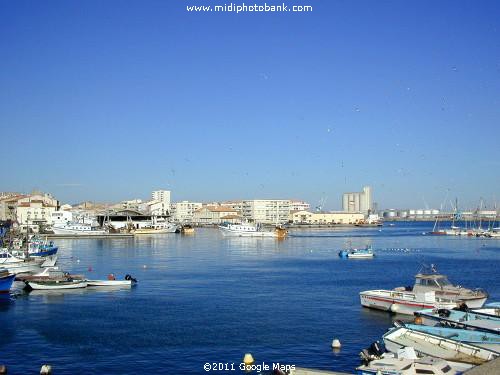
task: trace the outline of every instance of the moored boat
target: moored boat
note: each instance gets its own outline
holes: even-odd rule
[[[412,359],[385,356],[382,358],[376,359],[367,364],[357,367],[357,375],[411,375],[424,374],[447,375],[454,375],[459,373],[454,369],[445,361],[441,359],[431,357],[417,358]]]
[[[412,330],[427,333],[432,335],[446,338],[465,343],[467,343],[491,350],[500,353],[500,334],[496,334],[492,333],[455,328],[436,326],[428,326],[416,324],[410,324],[408,323],[403,326]]]
[[[284,238],[287,234],[287,230],[281,227],[277,227],[273,230],[266,230],[259,224],[255,225],[247,223],[236,224],[230,223],[220,224],[219,228],[224,236],[249,237],[259,237],[280,238]]]
[[[5,269],[1,268],[0,271],[0,293],[9,293],[15,278],[15,274],[10,273],[10,272]]]
[[[61,281],[57,280],[48,280],[46,281],[36,281],[38,282],[30,281],[26,282],[29,287],[34,290],[50,290],[71,289],[86,288],[88,283],[84,280],[65,280]]]
[[[414,313],[415,316],[421,319],[422,323],[429,326],[440,325],[448,327],[461,328],[465,329],[482,331],[496,334],[500,334],[500,317],[494,316],[489,316],[484,314],[480,314],[469,311],[462,311],[450,309],[425,309]]]
[[[500,353],[495,351],[467,343],[460,342],[452,339],[433,335],[428,333],[414,330],[404,327],[396,327],[383,335],[383,340],[386,348],[390,351],[395,352],[399,349],[406,347],[413,347],[417,353],[422,356],[431,356],[441,358],[448,361],[478,365],[498,357]]]
[[[402,314],[412,315],[417,311],[430,308],[452,308],[457,307],[457,303],[448,299],[438,297],[434,291],[421,293],[417,293],[393,290],[371,290],[360,292],[360,297],[361,305],[364,307]]]

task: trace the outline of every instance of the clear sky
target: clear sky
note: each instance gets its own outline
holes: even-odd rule
[[[106,201],[148,197],[152,189],[170,189],[174,200],[204,201],[251,198],[294,198],[307,200],[313,205],[326,198],[325,208],[340,209],[342,191],[360,191],[363,185],[371,185],[380,208],[407,208],[440,207],[446,196],[474,208],[482,196],[491,207],[500,196],[500,1],[381,1],[287,0],[287,5],[313,5],[312,13],[187,13],[186,5],[230,4],[220,0],[118,1],[0,1],[0,114],[2,162],[0,191],[48,191],[64,202],[74,203],[85,200]]]

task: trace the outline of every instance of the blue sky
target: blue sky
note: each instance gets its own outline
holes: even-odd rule
[[[500,3],[493,1],[340,1],[290,0],[288,4],[313,5],[311,13],[187,13],[186,5],[229,3],[215,0],[130,1],[4,1],[0,3],[0,117],[3,161],[0,191],[49,191],[63,201],[72,203],[84,200],[110,201],[149,196],[151,189],[172,189],[173,200],[205,201],[249,198],[294,198],[308,200],[314,205],[326,197],[326,208],[339,209],[343,191],[357,191],[369,183],[381,208],[440,206],[446,196],[474,208],[482,196],[490,206],[500,197],[499,149],[500,121]]]

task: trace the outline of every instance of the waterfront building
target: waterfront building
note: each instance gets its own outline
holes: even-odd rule
[[[161,216],[166,216],[170,214],[171,206],[171,192],[167,190],[156,190],[158,191],[153,191],[151,195],[153,199],[148,203],[148,210],[152,215]]]
[[[371,186],[364,186],[362,192],[351,192],[343,194],[343,212],[359,212],[367,214],[373,210],[372,191]]]
[[[13,221],[16,220],[16,213],[18,202],[21,198],[26,197],[25,195],[21,195],[9,196],[5,195],[4,198],[0,199],[0,221],[5,221],[9,220]]]
[[[244,200],[242,203],[242,217],[246,220],[257,223],[270,224],[282,224],[289,221],[290,209],[290,200],[276,200],[269,199],[265,200]]]
[[[319,212],[301,211],[291,213],[291,220],[293,224],[323,225],[332,224],[355,224],[364,221],[365,215],[361,213],[357,212]]]
[[[173,203],[171,206],[171,213],[173,221],[181,223],[188,222],[193,222],[193,216],[194,212],[203,207],[202,203],[196,202],[183,201],[181,202]]]
[[[194,212],[192,221],[196,224],[204,224],[208,225],[213,224],[220,224],[226,222],[230,222],[241,221],[241,216],[238,215],[238,211],[227,207],[220,206],[216,207],[217,206],[206,206],[199,209]]]
[[[290,211],[309,211],[310,209],[310,204],[306,202],[302,201],[295,200],[291,200],[290,203]]]
[[[51,197],[43,196],[38,194],[22,198],[18,202],[16,210],[16,219],[20,225],[38,226],[39,225],[48,225],[52,224],[52,213],[58,210],[58,202]]]
[[[240,201],[228,201],[220,203],[220,206],[230,208],[236,210],[238,213],[238,215],[241,215],[243,210],[243,201],[239,200]]]

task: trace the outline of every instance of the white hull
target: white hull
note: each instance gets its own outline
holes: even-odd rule
[[[278,236],[276,232],[268,231],[243,231],[233,230],[223,227],[219,227],[221,231],[221,232],[224,236],[235,237],[261,237],[274,238],[278,237]]]
[[[106,230],[77,230],[68,228],[60,227],[53,227],[52,229],[55,235],[84,235],[86,236],[89,235],[104,235],[108,233]]]
[[[348,254],[347,257],[350,258],[373,258],[374,255],[372,254]]]
[[[134,235],[149,234],[157,234],[174,233],[176,232],[176,228],[172,229],[138,229],[133,232]]]
[[[94,286],[96,287],[101,286],[99,287],[108,286],[131,286],[132,284],[131,280],[86,280],[88,286]]]
[[[413,347],[418,354],[438,357],[450,361],[474,364],[480,364],[498,357],[498,353],[490,350],[473,345],[462,343],[457,341],[412,330],[402,327],[389,331],[382,337],[387,350],[394,352],[405,347]]]
[[[74,281],[72,282],[50,283],[46,283],[28,282],[28,285],[34,290],[54,290],[69,289],[73,289],[86,288],[87,286],[87,282],[83,281]]]
[[[369,308],[407,315],[412,315],[417,311],[430,308],[453,308],[458,305],[455,303],[446,303],[435,301],[429,295],[426,299],[423,295],[421,296],[409,293],[385,290],[373,290],[371,291],[365,291],[360,293],[360,301],[362,306]]]

